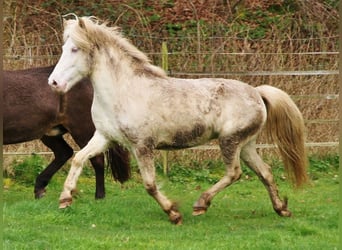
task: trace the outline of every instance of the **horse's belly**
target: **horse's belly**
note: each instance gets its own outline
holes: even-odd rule
[[[180,128],[175,129],[173,132],[169,132],[164,136],[156,135],[157,140],[155,143],[155,149],[179,149],[192,147],[200,145],[216,137],[217,137],[216,133],[210,128],[200,123],[197,123],[192,126]]]

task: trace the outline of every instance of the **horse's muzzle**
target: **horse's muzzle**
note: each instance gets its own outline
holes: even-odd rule
[[[58,82],[54,80],[51,79],[51,81],[49,78],[48,83],[54,91],[58,92],[59,93],[65,93],[66,91],[66,85],[67,85],[66,83],[62,84],[58,84]]]

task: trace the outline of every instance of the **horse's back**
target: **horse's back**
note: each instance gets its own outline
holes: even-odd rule
[[[247,119],[253,119],[259,116],[264,116],[266,111],[264,103],[258,91],[252,86],[237,80],[217,78],[187,79],[183,79],[171,78],[170,82],[176,84],[176,88],[181,90],[181,93],[177,93],[178,97],[175,96],[171,98],[173,102],[179,98],[178,104],[185,104],[179,108],[184,108],[189,104],[189,109],[187,112],[190,117],[195,110],[194,116],[207,117],[203,119],[210,117],[215,120],[226,121],[242,122]]]
[[[266,121],[266,108],[260,95],[254,87],[243,82],[237,80],[217,78],[207,78],[205,79],[192,80],[194,86],[200,94],[198,100],[200,113],[204,114],[208,114],[207,117],[211,117],[213,125],[216,129],[215,133],[220,134],[220,135],[233,133],[237,130],[243,130],[251,126],[262,124]]]

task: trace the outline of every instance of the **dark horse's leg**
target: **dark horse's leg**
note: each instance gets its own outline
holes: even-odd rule
[[[73,153],[73,149],[67,144],[61,135],[59,136],[43,136],[41,139],[42,142],[53,151],[55,158],[41,173],[37,176],[34,190],[35,198],[37,199],[42,198],[45,194],[46,190],[45,188],[48,184],[53,175],[63,166],[68,159],[72,157]]]
[[[99,155],[90,159],[92,165],[95,171],[96,186],[95,195],[95,199],[101,199],[105,197],[105,191],[104,172],[104,155],[102,154]]]

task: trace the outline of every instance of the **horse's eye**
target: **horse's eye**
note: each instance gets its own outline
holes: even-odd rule
[[[74,53],[78,51],[78,48],[76,47],[72,47],[71,51]]]

